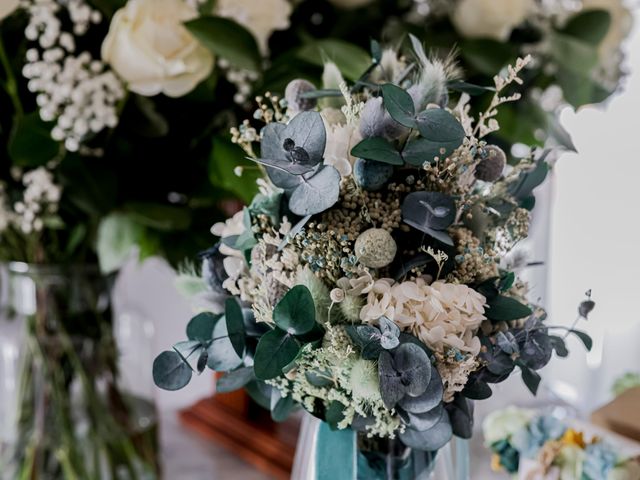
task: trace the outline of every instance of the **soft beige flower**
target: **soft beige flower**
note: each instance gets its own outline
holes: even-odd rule
[[[333,303],[339,303],[343,302],[346,296],[345,292],[343,289],[339,288],[334,288],[330,293],[330,298]]]
[[[19,6],[20,0],[0,0],[0,21],[12,14]]]
[[[351,175],[353,166],[356,159],[350,153],[352,148],[359,143],[362,139],[358,126],[350,124],[329,124],[325,122],[327,138],[324,155],[324,163],[335,167],[343,178]]]
[[[608,11],[611,16],[611,22],[609,30],[599,48],[600,58],[605,61],[613,57],[618,58],[617,52],[619,52],[621,44],[626,37],[630,34],[633,24],[633,15],[625,5],[623,0],[583,0],[583,8],[586,10],[600,9]]]
[[[290,24],[289,20],[292,10],[291,4],[286,0],[218,0],[216,3],[216,9],[215,13],[220,16],[232,19],[246,28],[253,34],[256,39],[262,54],[265,55],[269,52],[268,45],[268,40],[274,31],[287,29]]]
[[[465,38],[486,38],[504,41],[508,39],[513,29],[523,22],[534,6],[532,0],[461,0],[457,4],[452,14],[452,21],[456,29]]]
[[[128,85],[130,90],[141,95],[150,96],[163,93],[171,97],[180,97],[194,89],[198,83],[209,75],[213,67],[213,57],[209,51],[199,43],[184,26],[184,22],[197,17],[197,11],[182,0],[129,0],[125,7],[117,11],[112,20],[108,34],[102,46],[102,57]]]
[[[224,222],[218,222],[212,226],[211,231],[212,234],[221,238],[224,239],[229,237],[241,235],[245,230],[244,221],[243,223],[244,211],[239,211]],[[220,252],[225,255],[243,258],[242,253],[223,243],[220,246]]]
[[[360,316],[364,322],[373,322],[382,316],[387,316],[402,328],[409,331],[435,351],[442,352],[447,347],[477,355],[481,347],[479,339],[475,334],[485,318],[484,313],[485,297],[465,285],[450,284],[440,281],[429,285],[420,277],[414,281],[395,283],[389,279],[383,279],[376,281],[368,296],[366,305],[362,308]]]

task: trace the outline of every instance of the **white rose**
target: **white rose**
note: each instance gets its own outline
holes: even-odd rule
[[[0,0],[0,21],[12,14],[16,10],[19,5],[19,0]]]
[[[486,38],[504,41],[508,39],[513,29],[523,22],[534,6],[531,0],[461,0],[457,4],[452,14],[452,21],[457,30],[465,38]]]
[[[141,95],[150,96],[163,93],[171,97],[179,97],[188,93],[201,81],[209,75],[213,67],[213,56],[188,31],[182,23],[197,17],[197,11],[182,0],[129,0],[125,7],[117,11],[112,20],[108,34],[102,46],[102,57],[127,83],[130,90]]]
[[[265,56],[268,52],[268,40],[274,31],[287,29],[290,24],[289,20],[292,10],[290,3],[286,0],[217,0],[215,13],[220,16],[232,19],[246,28],[253,34],[256,39],[261,52]]]
[[[622,0],[583,0],[583,4],[584,10],[592,10],[599,9],[608,11],[611,16],[611,24],[608,32],[600,46],[600,57],[605,60],[612,57],[618,57],[617,53],[623,40],[630,34],[633,24],[633,16]]]

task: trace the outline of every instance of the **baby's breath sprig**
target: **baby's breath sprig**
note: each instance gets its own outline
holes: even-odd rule
[[[507,75],[495,75],[494,82],[496,91],[489,106],[485,112],[481,113],[473,133],[478,138],[482,138],[493,132],[499,130],[499,124],[495,118],[498,112],[497,108],[503,104],[518,101],[521,97],[520,92],[509,96],[501,96],[500,94],[505,88],[514,83],[522,86],[523,80],[519,77],[519,73],[533,60],[530,54],[525,57],[516,59],[515,67],[511,65],[507,66]]]

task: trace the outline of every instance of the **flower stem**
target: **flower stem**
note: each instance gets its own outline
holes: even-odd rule
[[[0,63],[5,71],[7,79],[6,78],[5,89],[13,104],[15,111],[18,116],[22,116],[24,112],[19,96],[18,85],[10,62],[5,49],[3,40],[0,34]]]

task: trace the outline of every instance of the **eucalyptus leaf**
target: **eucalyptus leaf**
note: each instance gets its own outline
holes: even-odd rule
[[[182,358],[184,362],[188,364],[193,371],[198,371],[198,364],[200,356],[201,351],[204,350],[201,342],[188,340],[176,343],[173,347],[173,350],[177,352]]]
[[[536,395],[541,381],[541,378],[539,374],[522,364],[519,364],[522,372],[522,377],[525,384],[532,394]]]
[[[273,387],[271,394],[270,410],[272,419],[277,422],[284,422],[296,408],[296,404],[291,395],[283,397],[279,389]]]
[[[208,354],[208,360],[207,364],[210,369],[221,372],[227,372],[238,368],[242,363],[242,358],[238,356],[229,338],[226,321],[219,321],[214,328],[213,335],[214,339],[207,350]]]
[[[221,315],[216,315],[209,312],[204,312],[197,315],[191,319],[186,328],[187,338],[190,340],[197,340],[201,342],[207,342],[213,338],[213,331],[216,324],[221,317]]]
[[[558,336],[549,336],[550,340],[553,347],[557,355],[562,358],[566,358],[569,354],[564,339]]]
[[[225,302],[225,317],[229,339],[237,355],[241,358],[244,356],[245,344],[245,337],[244,318],[241,306],[240,305],[235,297],[230,297]]]
[[[382,85],[381,88],[384,104],[385,107],[393,119],[402,125],[411,128],[416,128],[415,111],[415,106],[412,98],[404,89],[392,84],[388,83]]]
[[[366,138],[353,147],[351,151],[352,156],[368,160],[372,160],[393,165],[400,166],[404,164],[403,158],[393,145],[387,140],[381,137],[369,137],[371,138]]]
[[[444,414],[439,422],[431,429],[424,431],[420,431],[409,428],[403,433],[399,434],[400,440],[408,447],[421,451],[427,451],[434,452],[445,446],[451,439],[453,434],[451,425],[447,414]]]
[[[547,333],[542,331],[536,331],[527,335],[526,339],[520,349],[520,359],[525,365],[533,370],[539,370],[548,364],[551,358],[553,350],[553,346]]]
[[[578,337],[584,345],[587,350],[591,351],[593,347],[593,341],[591,337],[586,333],[585,332],[573,329],[570,329],[569,332],[570,332]]]
[[[274,321],[279,328],[293,335],[302,335],[308,333],[314,326],[316,322],[315,317],[315,306],[312,295],[307,287],[303,285],[296,285],[288,291],[275,307],[273,314]]]
[[[431,364],[428,355],[419,347],[411,343],[401,345],[393,352],[385,351],[381,352],[378,362],[381,394],[384,402],[388,408],[392,408],[406,395],[417,397],[426,391],[431,379]]]
[[[320,213],[332,207],[339,199],[341,177],[339,172],[332,166],[323,165],[310,179],[303,179],[301,184],[292,192],[289,201],[289,207],[294,214],[301,216],[305,216]]]
[[[441,380],[437,381],[433,380],[425,392],[421,396],[414,397],[407,395],[400,400],[397,405],[402,409],[409,413],[413,413],[417,414],[424,413],[431,410],[441,403],[443,398],[443,389]]]
[[[522,200],[532,195],[534,189],[543,183],[547,176],[550,169],[548,164],[544,160],[540,160],[532,170],[522,172],[518,181],[510,186],[509,193],[519,200]]]
[[[249,395],[253,401],[266,410],[270,410],[271,394],[274,387],[272,387],[264,382],[257,380],[249,382],[245,387],[245,390]]]
[[[498,332],[495,337],[497,345],[507,354],[511,355],[519,352],[519,346],[514,336],[511,332],[507,331],[508,332]]]
[[[344,414],[345,406],[341,402],[337,401],[332,401],[325,413],[325,421],[328,423],[332,430],[336,430],[338,428],[338,424],[344,419]]]
[[[293,336],[277,328],[264,334],[259,341],[254,358],[254,369],[256,377],[261,380],[268,380],[282,375],[283,369],[289,365],[296,357],[300,350],[300,345]]]
[[[477,377],[476,379],[469,381],[465,386],[461,393],[466,397],[473,400],[483,400],[487,399],[491,397],[493,392],[488,384]]]
[[[442,403],[440,403],[435,407],[427,412],[419,413],[415,413],[407,412],[408,420],[408,427],[420,431],[429,430],[442,420],[442,416],[446,414]]]
[[[474,406],[472,401],[460,395],[455,395],[453,402],[447,403],[446,408],[451,424],[454,436],[464,439],[469,439],[473,436],[474,416]]]
[[[250,382],[256,379],[253,371],[253,367],[243,367],[236,370],[230,371],[218,379],[216,385],[216,393],[228,393],[242,388]]]
[[[180,354],[174,351],[163,351],[155,360],[153,366],[153,375],[154,383],[160,388],[171,391],[179,390],[188,384],[192,376],[192,370],[188,364],[184,362]]]
[[[455,150],[462,145],[466,135],[465,130],[457,119],[450,113],[444,109],[434,108],[423,111],[416,116],[417,127],[423,139],[431,143],[437,150],[436,156],[442,158],[446,158]],[[434,159],[429,157],[428,162]]]
[[[305,377],[310,384],[316,387],[321,388],[327,387],[333,385],[334,381],[332,380],[330,372],[317,372],[309,371],[305,373]]]
[[[380,328],[381,335],[380,339],[380,343],[383,348],[387,350],[391,350],[397,347],[400,343],[399,339],[400,331],[399,327],[395,323],[386,317],[384,316],[378,320]]]

